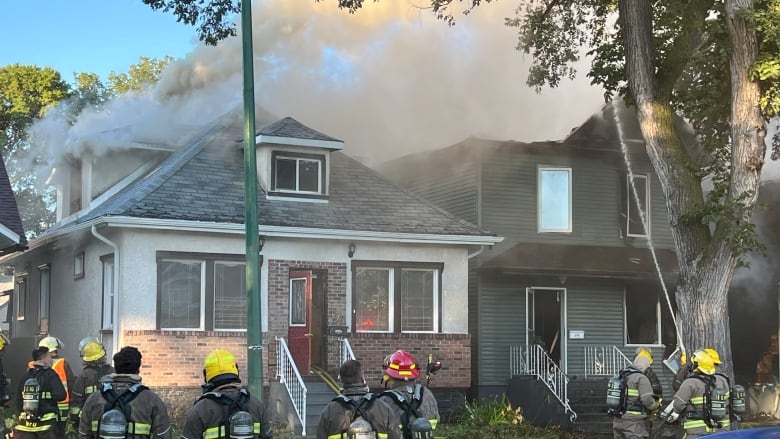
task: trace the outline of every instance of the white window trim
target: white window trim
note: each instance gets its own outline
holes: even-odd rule
[[[573,200],[572,185],[572,167],[541,165],[537,165],[537,172],[537,229],[538,233],[571,233],[573,229],[572,198]],[[544,171],[567,171],[568,175],[568,228],[562,229],[551,229],[543,228],[542,221],[542,205],[541,176]]]
[[[660,296],[657,297],[656,308],[656,332],[659,339],[654,343],[628,343],[628,334],[627,321],[628,317],[627,306],[627,302],[626,298],[628,293],[627,288],[623,287],[623,315],[624,345],[628,347],[637,347],[641,346],[652,347],[664,347],[662,335],[661,311],[660,304]]]
[[[645,220],[647,224],[647,229],[645,234],[634,234],[630,233],[630,211],[634,195],[631,183],[631,176],[627,174],[626,177],[627,196],[625,229],[627,237],[650,238],[652,228],[651,223],[651,201],[650,184],[651,180],[649,174],[633,174],[634,180],[639,179],[645,179],[645,204],[644,208]]]
[[[377,270],[384,270],[389,272],[388,279],[388,330],[357,330],[354,332],[363,333],[393,333],[395,330],[394,326],[395,314],[394,304],[395,298],[395,292],[394,290],[395,284],[394,280],[395,276],[395,267],[369,266],[362,266],[358,269]]]
[[[406,271],[414,271],[433,272],[433,281],[431,294],[433,295],[433,329],[429,331],[417,331],[403,330],[402,327],[400,333],[438,333],[439,315],[439,270],[432,268],[405,268],[401,267],[401,272]]]
[[[218,328],[215,323],[216,323],[216,281],[215,279],[212,286],[213,289],[212,293],[212,297],[214,302],[212,305],[212,322],[214,322],[213,329],[214,331],[223,332],[245,332],[248,330],[246,328],[242,329],[234,329]],[[214,272],[216,273],[216,265],[221,263],[222,264],[229,264],[242,265],[246,268],[246,263],[241,261],[221,260],[214,260],[213,262]],[[203,322],[204,326],[205,328],[205,322]],[[216,277],[216,274],[213,276]],[[204,302],[205,304],[205,297]]]
[[[206,264],[204,260],[190,259],[164,258],[159,260],[162,262],[172,262],[195,263],[199,263],[201,268],[200,291],[200,317],[199,327],[182,328],[168,327],[164,327],[161,321],[160,329],[167,331],[190,331],[197,330],[201,331],[205,330],[205,290]]]
[[[50,322],[51,308],[51,267],[47,263],[38,267],[39,283],[39,302],[38,323],[40,328],[43,320],[46,319],[46,326],[48,326]],[[46,278],[47,283],[44,294],[44,277]],[[48,334],[48,327],[46,331]]]
[[[324,163],[324,158],[298,157],[292,156],[278,155],[273,158],[274,173],[273,192],[282,193],[324,195],[322,184],[323,171]],[[296,167],[295,190],[279,188],[276,180],[278,177],[278,172],[276,169],[277,161],[281,159],[296,161]],[[318,163],[317,183],[318,191],[304,191],[299,189],[300,184],[299,161],[310,161]]]
[[[293,282],[303,280],[304,282],[304,288],[309,287],[306,285],[307,279],[306,277],[297,277],[289,279],[288,290],[288,325],[292,327],[304,327],[307,325],[308,315],[304,316],[304,324],[292,324],[292,300]],[[305,309],[305,303],[304,305],[304,311],[306,314],[308,310]],[[306,298],[303,299],[306,301]]]

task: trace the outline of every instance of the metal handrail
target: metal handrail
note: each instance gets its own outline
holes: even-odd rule
[[[342,364],[348,360],[356,360],[356,358],[349,341],[347,338],[339,338],[340,344],[340,360],[341,360],[339,364]]]
[[[617,373],[632,363],[617,346],[611,345],[586,345],[584,348],[584,357],[585,365],[584,376],[612,376],[617,374]]]
[[[290,352],[284,338],[277,336],[277,376],[284,385],[288,392],[294,408],[302,426],[302,436],[306,436],[306,411],[307,389]]]
[[[572,408],[569,402],[568,395],[568,377],[549,356],[542,346],[538,345],[524,346],[510,345],[510,375],[531,375],[543,382],[554,395],[562,405],[566,412],[570,414],[569,418],[573,423],[576,419],[577,415]]]

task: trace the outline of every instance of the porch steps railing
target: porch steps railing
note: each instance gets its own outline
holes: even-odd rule
[[[340,363],[338,364],[342,364],[348,360],[355,360],[356,358],[349,341],[347,338],[339,338],[340,354]]]
[[[277,336],[277,376],[280,380],[287,390],[297,415],[301,423],[302,431],[301,436],[306,436],[306,412],[307,390],[306,386],[297,368],[284,338]]]
[[[510,376],[519,375],[532,375],[545,384],[561,404],[572,422],[576,420],[577,415],[572,408],[569,402],[568,395],[568,377],[549,356],[545,350],[539,345],[522,346],[518,345],[510,345]]]
[[[584,375],[586,378],[590,376],[611,376],[615,375],[621,370],[631,364],[630,359],[624,355],[622,351],[617,346],[611,345],[588,345],[584,347],[584,354],[585,368]]]

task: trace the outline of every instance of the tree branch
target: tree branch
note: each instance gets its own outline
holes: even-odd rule
[[[672,44],[665,60],[658,68],[658,78],[659,86],[664,94],[670,93],[684,70],[688,65],[688,61],[696,46],[696,42],[700,40],[704,23],[708,12],[714,5],[714,0],[694,0],[688,4],[684,11],[684,16],[679,19],[683,26],[677,37]]]

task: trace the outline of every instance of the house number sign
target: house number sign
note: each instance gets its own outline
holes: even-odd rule
[[[582,330],[570,330],[569,333],[569,338],[572,339],[584,339],[585,337],[585,332]]]

